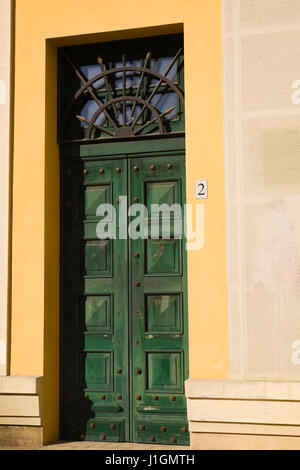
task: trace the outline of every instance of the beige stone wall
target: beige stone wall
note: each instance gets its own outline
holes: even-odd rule
[[[191,445],[193,449],[210,449],[214,450],[229,449],[300,449],[300,381],[288,381],[222,380],[187,380],[186,385],[186,391],[188,410],[189,427],[191,434]]]
[[[18,426],[22,425],[33,426],[41,426],[42,422],[42,414],[43,378],[32,376],[28,377],[20,376],[7,376],[5,377],[0,377],[0,426],[5,425],[11,425]]]
[[[0,377],[0,446],[39,446],[43,444],[43,429],[42,425],[43,405],[43,377],[29,376],[31,377],[13,376],[8,376],[4,377]]]
[[[9,155],[10,147],[9,143],[10,139],[10,57],[11,53],[10,48],[10,32],[11,26],[10,22],[11,14],[11,0],[0,0],[0,376],[7,373],[6,359],[7,337],[7,302],[8,280],[8,258],[9,246],[8,242],[9,218]]]
[[[230,376],[235,379],[276,380],[300,380],[300,95],[297,91],[300,85],[300,0],[223,0],[224,83],[227,239],[229,312]]]

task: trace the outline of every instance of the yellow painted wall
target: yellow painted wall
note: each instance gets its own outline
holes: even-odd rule
[[[188,252],[188,265],[190,350],[190,377],[195,378],[219,378],[228,376],[227,313],[225,248],[225,221],[223,143],[221,9],[220,0],[174,0],[170,3],[158,1],[133,0],[129,3],[118,0],[111,0],[105,3],[96,0],[50,0],[16,0],[15,142],[14,159],[13,222],[11,375],[45,375],[44,413],[45,443],[58,438],[59,408],[59,160],[56,138],[56,46],[164,34],[181,31],[183,24],[185,39],[185,64],[187,155],[187,202],[194,203],[194,178],[205,178],[209,179],[209,198],[205,203],[205,244],[203,250]]]

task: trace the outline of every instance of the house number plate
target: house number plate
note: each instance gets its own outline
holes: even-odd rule
[[[195,199],[207,199],[208,197],[208,180],[196,180],[195,183]]]

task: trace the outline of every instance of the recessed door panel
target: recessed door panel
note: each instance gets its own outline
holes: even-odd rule
[[[182,294],[172,294],[170,295],[146,295],[145,303],[146,311],[146,316],[145,320],[146,322],[145,329],[146,333],[153,334],[172,334],[176,333],[181,334],[183,333],[182,327],[183,323],[182,314]]]
[[[90,217],[95,218],[97,209],[100,204],[112,203],[111,192],[111,185],[103,185],[99,186],[90,186],[86,187],[85,192],[85,196],[84,200],[85,204],[85,214],[86,218]]]
[[[175,239],[161,239],[157,240],[146,240],[146,270],[145,274],[154,276],[157,275],[180,275],[181,271],[181,240]]]

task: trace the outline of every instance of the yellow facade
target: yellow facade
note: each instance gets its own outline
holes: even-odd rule
[[[185,45],[186,139],[187,202],[195,205],[194,181],[197,177],[209,180],[209,197],[204,203],[205,225],[204,249],[188,252],[189,343],[190,377],[195,379],[212,378],[226,378],[228,374],[227,309],[225,229],[223,122],[221,0],[175,0],[170,4],[155,0],[150,4],[144,0],[133,0],[130,4],[117,0],[104,3],[96,0],[87,0],[84,5],[78,0],[53,0],[49,2],[38,0],[16,0],[15,74],[15,106],[13,192],[11,351],[10,376],[44,376],[43,412],[44,442],[49,442],[59,438],[59,174],[59,151],[56,134],[57,112],[57,47],[62,46],[183,32]]]

